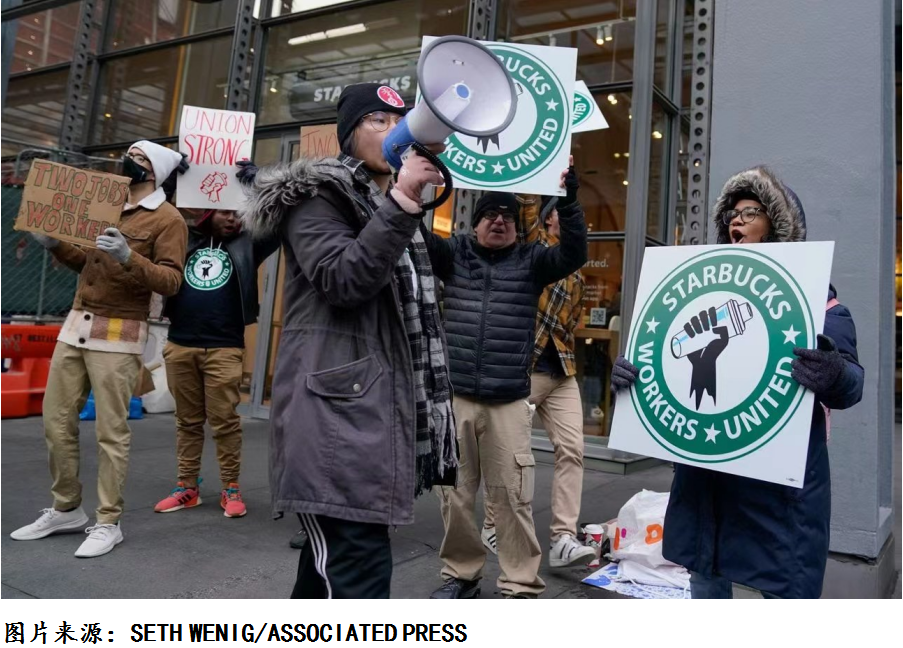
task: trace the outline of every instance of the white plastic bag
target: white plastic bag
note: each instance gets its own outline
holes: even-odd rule
[[[664,520],[670,494],[644,490],[635,495],[621,508],[615,529],[611,539],[611,558],[620,563],[618,573],[623,578],[632,582],[677,587],[689,587],[689,575],[686,569],[665,559],[662,554],[662,543],[665,531]]]

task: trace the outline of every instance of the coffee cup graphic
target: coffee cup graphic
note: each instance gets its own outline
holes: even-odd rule
[[[717,323],[712,326],[710,330],[705,331],[692,337],[683,329],[674,334],[671,340],[671,347],[672,355],[678,359],[703,349],[714,340],[720,338],[719,334],[711,330],[718,327],[725,327],[730,338],[743,334],[747,328],[746,323],[753,318],[752,306],[747,302],[739,302],[732,299],[716,309]]]

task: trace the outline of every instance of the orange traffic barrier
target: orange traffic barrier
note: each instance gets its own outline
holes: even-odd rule
[[[55,325],[5,324],[2,327],[2,359],[11,361],[10,369],[2,373],[2,398],[0,398],[0,415],[3,419],[40,415],[53,352],[61,326]]]

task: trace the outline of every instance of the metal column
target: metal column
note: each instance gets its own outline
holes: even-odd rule
[[[630,157],[628,167],[628,185],[621,311],[621,328],[620,345],[621,351],[625,350],[646,242],[648,189],[652,126],[651,122],[653,95],[653,71],[655,51],[656,23],[656,2],[652,0],[640,0],[637,5],[637,17],[635,25],[634,74],[630,144]]]
[[[694,10],[693,65],[688,160],[687,215],[681,243],[693,245],[706,244],[707,205],[709,166],[710,119],[714,0],[696,0]]]
[[[79,151],[85,143],[86,127],[83,108],[89,92],[87,85],[88,78],[91,37],[97,23],[98,12],[96,0],[82,0],[76,35],[72,61],[71,61],[60,136],[60,148],[69,151]]]
[[[252,36],[253,28],[253,18],[254,0],[239,0],[232,46],[232,52],[227,93],[226,109],[236,111],[246,110],[249,106],[249,85],[246,80],[250,63],[250,51],[254,43]]]

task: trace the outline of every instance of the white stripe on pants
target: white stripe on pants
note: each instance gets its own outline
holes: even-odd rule
[[[315,557],[316,570],[325,583],[327,592],[327,599],[332,599],[332,589],[326,571],[328,553],[325,537],[315,516],[311,514],[300,514],[299,516],[307,534]]]

